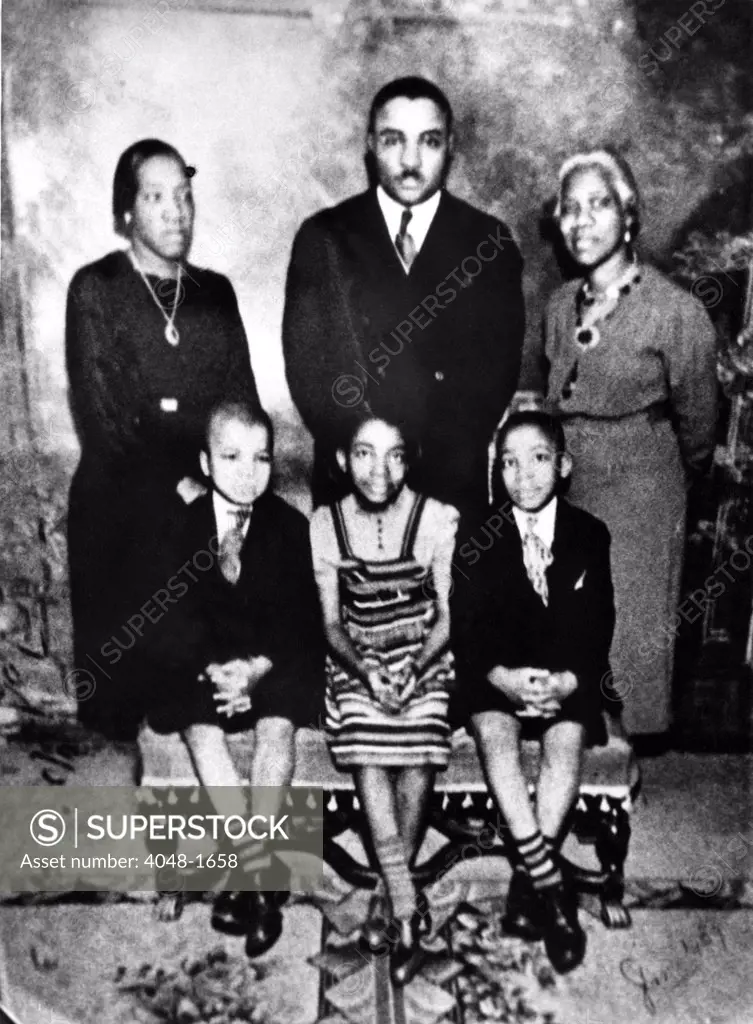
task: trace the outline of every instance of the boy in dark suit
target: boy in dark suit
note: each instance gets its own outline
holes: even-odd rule
[[[570,971],[582,961],[586,940],[578,921],[576,903],[560,872],[557,855],[565,821],[578,792],[582,747],[607,742],[602,712],[609,681],[609,653],[614,625],[614,605],[610,566],[610,535],[602,522],[567,503],[559,494],[572,469],[560,422],[550,415],[534,410],[515,413],[503,424],[497,440],[494,472],[508,496],[482,524],[468,524],[459,543],[452,614],[458,677],[467,680],[469,711],[480,755],[492,793],[506,821],[517,857],[502,925],[508,932],[532,939],[544,937],[547,954],[558,972]],[[542,760],[534,807],[520,761],[520,740],[531,733],[542,738]]]
[[[315,721],[323,701],[323,644],[318,601],[312,567],[307,519],[269,491],[273,437],[271,420],[262,410],[234,400],[217,404],[209,416],[201,466],[210,483],[210,491],[182,510],[170,536],[164,538],[161,571],[165,613],[157,629],[145,636],[151,686],[147,721],[156,732],[181,731],[202,786],[227,787],[211,794],[224,803],[215,810],[226,815],[277,814],[280,810],[269,793],[254,791],[254,807],[249,809],[225,739],[225,731],[256,730],[250,777],[252,787],[288,786],[294,774],[294,728]],[[246,953],[257,956],[271,946],[281,932],[280,895],[262,891],[222,892],[215,904],[211,923],[220,931],[247,935]],[[241,871],[256,873],[253,884],[260,886],[271,859],[263,844],[246,839],[233,842]]]

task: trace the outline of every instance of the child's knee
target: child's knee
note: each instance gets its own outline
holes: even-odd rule
[[[520,757],[520,741],[519,728],[509,716],[480,714],[474,717],[472,722],[480,756],[485,760],[507,760],[518,761]]]
[[[295,730],[291,721],[280,717],[261,718],[257,723],[255,729],[255,744],[260,748],[273,751],[280,757],[288,755],[292,756],[294,752],[294,744]]]
[[[183,740],[190,750],[199,754],[215,749],[219,743],[223,741],[223,736],[222,732],[218,727],[206,725],[192,725],[183,730],[182,735]]]
[[[542,745],[542,757],[541,762],[542,768],[561,774],[579,774],[584,750],[584,740],[583,729],[575,728],[566,733],[552,734],[551,732],[547,734]]]

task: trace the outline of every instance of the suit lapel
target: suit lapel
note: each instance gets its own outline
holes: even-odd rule
[[[218,528],[215,519],[211,489],[207,494],[200,496],[189,507],[189,541],[194,552],[203,548],[211,551],[210,542],[213,548],[217,547]]]
[[[529,582],[524,564],[521,538],[515,520],[504,522],[496,547],[498,552],[495,575],[507,576],[514,590],[522,594],[530,589],[532,595],[536,596]]]
[[[239,583],[247,586],[265,575],[263,563],[270,553],[270,529],[274,520],[275,511],[273,495],[266,494],[257,501],[252,511],[248,529],[241,552],[241,575]]]
[[[414,282],[419,276],[431,291],[445,279],[456,263],[461,244],[456,236],[455,227],[456,222],[453,211],[453,197],[443,189],[434,217],[430,224],[420,251],[411,268],[410,278]]]
[[[454,250],[451,246],[453,217],[451,209],[452,199],[443,189],[438,207],[423,244],[414,261],[410,273],[406,275],[402,262],[397,252],[380,207],[375,188],[364,195],[364,202],[360,214],[358,231],[353,241],[361,244],[366,252],[356,253],[356,257],[365,259],[369,264],[380,266],[385,272],[401,281],[414,281],[418,275],[434,275],[441,262],[442,268],[447,259],[448,245]]]
[[[573,546],[571,542],[573,534],[573,522],[572,511],[569,505],[560,498],[557,504],[554,539],[552,549],[553,561],[547,572],[547,577],[550,588],[550,593],[557,595],[571,589],[574,583],[573,574],[578,568],[573,559]]]
[[[451,200],[446,191],[442,190],[439,203],[423,244],[415,259],[409,276],[414,280],[418,274],[424,276],[429,275],[433,279],[440,270],[439,265],[440,261],[446,262],[448,252],[456,252],[451,243],[451,226],[452,218],[450,208]],[[444,278],[445,272],[442,266],[442,271],[438,280],[434,282],[435,286]]]
[[[357,221],[349,235],[349,241],[353,248],[355,259],[364,266],[376,267],[392,276],[402,279],[406,276],[402,263],[391,238],[377,198],[376,190],[373,189],[363,195],[363,203],[357,211]]]

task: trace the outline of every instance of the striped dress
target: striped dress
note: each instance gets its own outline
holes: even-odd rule
[[[402,527],[402,538],[395,558],[362,558],[354,550],[346,519],[348,503],[354,508],[353,498],[316,511],[312,525],[312,544],[319,587],[332,585],[331,569],[335,567],[342,624],[362,659],[398,678],[419,654],[437,616],[437,593],[449,588],[450,568],[457,518],[455,509],[405,490],[393,515],[395,525]],[[407,704],[395,715],[382,709],[366,684],[333,658],[327,660],[326,723],[331,753],[337,766],[345,769],[359,766],[410,767],[429,765],[444,769],[449,759],[448,690],[454,680],[453,657],[447,649],[426,668]],[[337,566],[320,548],[335,535]],[[365,512],[351,518],[366,526],[371,517]],[[422,528],[421,559],[416,558],[418,529]]]

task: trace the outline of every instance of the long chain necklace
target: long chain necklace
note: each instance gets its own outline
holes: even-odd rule
[[[576,322],[574,335],[576,343],[581,351],[587,351],[595,347],[601,339],[601,334],[597,325],[610,319],[619,305],[621,299],[630,294],[631,290],[641,281],[640,266],[634,260],[628,270],[604,290],[602,302],[605,308],[600,314],[596,314],[588,325],[584,325],[584,311],[596,307],[597,297],[589,283],[585,281],[579,290],[576,299]]]
[[[166,324],[164,331],[164,337],[171,346],[176,347],[180,341],[179,332],[175,325],[175,320],[181,292],[182,265],[178,262],[175,294],[171,313],[168,315],[144,272],[138,262],[133,249],[129,249],[129,256],[134,267],[140,275],[157,307],[164,317]]]

